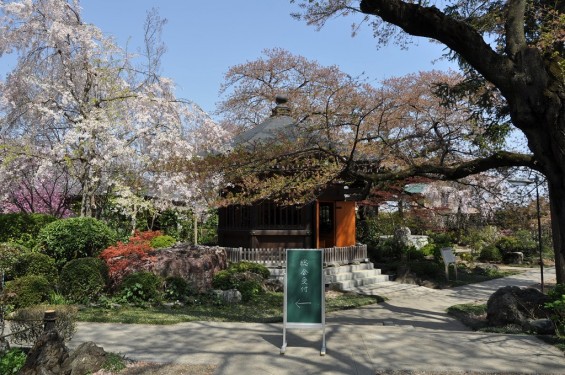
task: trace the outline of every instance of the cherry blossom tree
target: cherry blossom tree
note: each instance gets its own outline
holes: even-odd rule
[[[70,193],[73,188],[73,183],[69,178],[68,173],[53,166],[48,167],[44,164],[38,166],[33,162],[37,161],[33,158],[20,157],[16,160],[12,160],[9,164],[0,166],[0,176],[2,176],[5,196],[0,202],[0,211],[7,212],[44,213],[59,217],[68,217],[72,212],[69,207],[70,203]]]
[[[92,216],[100,213],[99,198],[111,192],[113,185],[130,187],[141,195],[169,193],[161,199],[172,199],[170,185],[175,187],[175,194],[190,203],[198,195],[190,181],[173,178],[160,168],[170,160],[191,159],[202,147],[196,133],[201,126],[211,142],[222,138],[222,131],[197,106],[174,96],[174,82],[160,75],[160,60],[165,48],[160,38],[161,30],[165,23],[155,11],[149,11],[145,26],[145,45],[140,54],[134,55],[118,47],[113,39],[105,36],[96,26],[82,22],[79,0],[20,0],[16,1],[0,1],[0,55],[9,54],[17,56],[17,65],[0,84],[0,120],[2,124],[2,143],[20,145],[1,161],[7,167],[22,153],[33,156],[39,164],[64,166],[70,178],[78,184],[75,194],[81,198],[80,216]]]
[[[364,181],[365,194],[373,194],[392,189],[402,181],[409,182],[416,173],[410,172],[423,162],[448,163],[465,163],[471,155],[486,154],[500,149],[504,139],[502,132],[490,134],[485,125],[492,119],[488,113],[475,114],[473,104],[463,100],[453,101],[447,106],[441,92],[445,86],[454,86],[464,77],[453,72],[424,72],[384,80],[377,85],[370,84],[364,77],[352,77],[342,72],[336,67],[327,67],[280,49],[265,50],[265,57],[233,67],[226,73],[225,96],[219,107],[225,121],[242,130],[266,117],[273,105],[272,100],[278,93],[288,96],[288,106],[296,124],[286,133],[250,148],[248,144],[234,150],[227,159],[228,166],[223,168],[233,181],[238,181],[238,190],[233,199],[251,201],[259,199],[286,199],[298,202],[310,201],[327,183],[339,181]],[[419,180],[432,181],[426,173],[420,173]],[[245,110],[246,103],[251,103],[251,110]]]

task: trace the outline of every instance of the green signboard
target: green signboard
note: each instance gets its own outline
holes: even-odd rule
[[[287,323],[322,323],[322,300],[323,294],[322,287],[323,283],[322,276],[322,252],[315,250],[287,250],[287,256],[286,303]]]
[[[287,249],[286,258],[285,290],[284,299],[284,315],[283,346],[280,354],[284,354],[286,347],[286,328],[319,328],[323,330],[323,341],[321,354],[325,356],[325,312],[323,266],[323,249]]]

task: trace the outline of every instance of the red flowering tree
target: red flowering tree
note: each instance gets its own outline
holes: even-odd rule
[[[128,242],[119,242],[115,245],[103,250],[99,256],[105,261],[109,268],[110,284],[113,287],[117,286],[126,275],[141,267],[145,263],[154,259],[151,255],[152,247],[150,241],[156,237],[163,234],[159,231],[149,231],[141,232],[137,231],[129,238]]]

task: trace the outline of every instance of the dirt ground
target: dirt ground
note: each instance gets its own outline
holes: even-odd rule
[[[113,375],[117,374],[122,375],[210,375],[214,375],[217,366],[209,365],[172,364],[161,364],[141,362],[137,362],[131,364],[125,369],[117,373],[99,371],[92,375]],[[458,372],[430,371],[394,370],[385,370],[381,371],[377,371],[375,375],[513,375],[519,373],[487,373],[470,371]]]
[[[93,375],[117,375],[115,374],[124,375],[214,375],[217,366],[213,365],[176,364],[164,363],[135,362],[131,362],[124,370],[117,372],[111,372],[102,370],[92,374]]]

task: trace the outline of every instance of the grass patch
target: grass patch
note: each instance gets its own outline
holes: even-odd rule
[[[326,312],[330,312],[344,310],[353,309],[372,304],[383,302],[385,300],[379,296],[368,296],[358,295],[354,293],[345,293],[343,294],[339,294],[330,297],[326,297]]]
[[[126,361],[123,355],[117,353],[109,352],[108,352],[106,356],[106,360],[102,367],[105,370],[114,372],[118,372],[126,368]]]
[[[474,330],[482,330],[486,328],[488,324],[486,319],[487,309],[486,304],[460,304],[452,306],[447,309],[447,313],[460,321],[465,325],[470,328]]]
[[[447,310],[448,314],[454,317],[473,330],[483,332],[505,334],[520,334],[525,333],[521,326],[511,324],[504,326],[489,326],[486,318],[487,314],[487,308],[486,304],[471,304],[463,304],[451,306]]]
[[[93,307],[87,307],[79,310],[77,320],[88,322],[120,323],[139,324],[172,324],[195,321],[244,322],[256,322],[260,323],[283,322],[283,304],[284,298],[283,293],[273,293],[261,294],[248,302],[230,305],[221,303],[207,296],[201,296],[194,299],[188,305],[173,307],[158,306],[152,307],[145,307],[123,306],[111,308]],[[364,296],[346,293],[327,296],[326,301],[326,312],[357,308],[363,306],[380,302],[382,298],[375,296]]]

